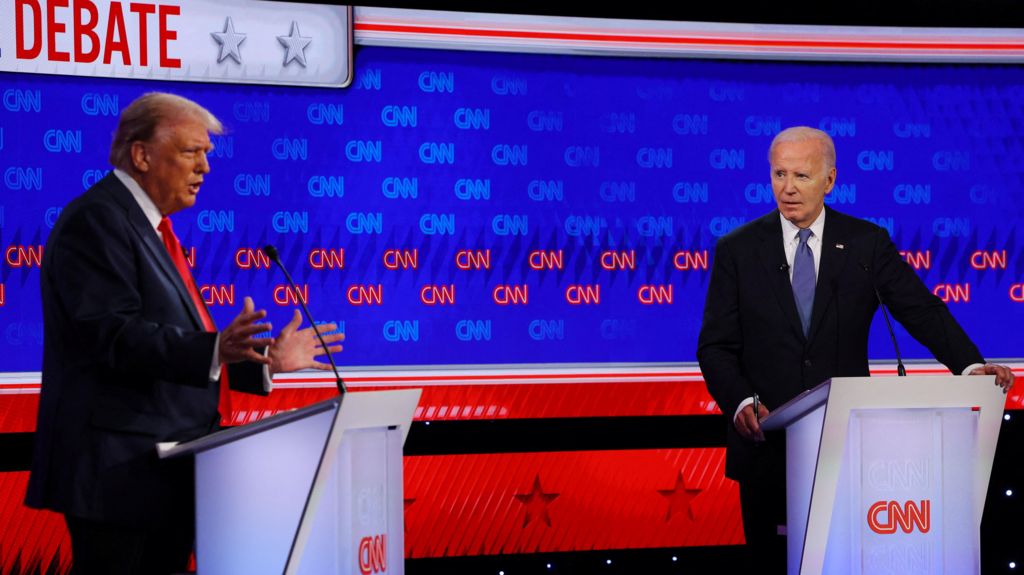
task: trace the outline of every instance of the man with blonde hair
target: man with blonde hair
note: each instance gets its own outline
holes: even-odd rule
[[[259,339],[254,336],[272,329],[248,296],[241,311],[227,327],[218,331],[197,289],[169,216],[194,205],[209,168],[207,157],[212,148],[209,132],[220,133],[223,126],[210,112],[194,102],[172,94],[148,92],[122,111],[109,156],[116,169],[66,206],[47,241],[41,274],[44,333],[43,375],[37,428],[26,505],[63,512],[72,538],[73,574],[164,574],[184,571],[194,543],[193,463],[189,460],[159,461],[155,448],[156,442],[192,440],[218,429],[231,415],[228,388],[264,395],[270,391],[272,374],[306,368],[327,368],[313,357],[340,349],[341,334],[326,337],[328,351],[317,346],[312,329],[298,330],[299,311],[275,339]]]
[[[833,142],[826,132],[807,127],[792,127],[778,133],[769,149],[770,176],[777,209],[721,238],[717,245],[696,354],[709,391],[728,419],[726,475],[739,482],[745,536],[751,553],[751,567],[767,567],[766,573],[782,573],[786,569],[784,436],[761,433],[760,420],[794,397],[832,377],[868,376],[868,334],[878,303],[877,292],[905,328],[955,374],[994,374],[1005,391],[1013,385],[1013,373],[1005,366],[988,364],[946,308],[902,259],[885,230],[869,222],[826,208],[824,200],[836,182],[836,156]]]

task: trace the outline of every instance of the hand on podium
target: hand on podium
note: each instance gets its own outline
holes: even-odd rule
[[[969,375],[996,375],[995,384],[1001,386],[1006,394],[1013,386],[1015,379],[1013,372],[1009,367],[995,364],[986,364],[971,371]]]
[[[766,441],[760,426],[760,420],[764,418],[769,414],[769,410],[762,404],[758,402],[757,407],[758,411],[755,416],[755,404],[748,404],[741,410],[734,420],[734,424],[739,434],[744,438],[751,441],[760,442]]]

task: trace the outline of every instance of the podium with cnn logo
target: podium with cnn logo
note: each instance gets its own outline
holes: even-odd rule
[[[402,449],[420,394],[419,389],[352,393],[224,431],[184,444],[158,446],[161,458],[195,455],[197,567],[200,575],[233,573],[258,574],[404,574],[404,547]]]
[[[788,574],[947,573],[980,573],[980,525],[1006,396],[991,376],[918,376],[910,377],[835,378],[793,399],[761,421],[764,430],[786,429],[787,515]]]

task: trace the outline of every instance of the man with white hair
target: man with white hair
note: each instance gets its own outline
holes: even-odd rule
[[[218,331],[197,289],[169,216],[194,205],[209,167],[210,133],[221,133],[221,123],[208,111],[190,100],[166,93],[147,93],[130,104],[121,114],[109,157],[116,169],[64,208],[48,239],[41,271],[44,336],[42,389],[26,505],[63,512],[72,538],[73,574],[161,574],[185,571],[194,543],[193,461],[157,459],[155,442],[192,440],[218,429],[231,414],[229,388],[266,395],[272,374],[307,368],[326,369],[314,356],[340,351],[341,333],[325,337],[329,350],[318,347],[311,329],[298,330],[299,311],[274,340],[254,337],[271,329],[248,296],[241,311],[225,329]]]
[[[996,374],[996,384],[1007,390],[1013,385],[1013,373],[1005,366],[988,364],[942,302],[932,294],[900,255],[883,228],[825,207],[824,200],[836,182],[835,146],[827,133],[808,127],[792,127],[778,133],[770,147],[771,184],[778,209],[723,236],[717,244],[697,353],[708,390],[728,419],[726,476],[739,481],[744,530],[752,562],[773,573],[785,571],[785,436],[761,433],[760,420],[798,394],[832,377],[869,376],[867,351],[870,325],[878,306],[877,292],[901,324],[954,374]]]

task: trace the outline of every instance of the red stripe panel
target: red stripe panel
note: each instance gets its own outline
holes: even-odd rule
[[[563,384],[449,386],[425,389],[416,413],[416,419],[428,420],[503,419],[626,416],[685,415],[714,414],[720,412],[701,381],[665,381],[659,382],[641,381],[634,382]]]
[[[717,405],[708,393],[703,381],[655,381],[521,384],[431,385],[422,388],[422,395],[414,416],[415,421],[435,421],[595,417],[709,415],[721,413]],[[301,407],[329,398],[336,393],[334,388],[281,388],[265,397],[233,393],[232,404],[235,410],[233,424],[238,425],[251,422],[280,411]],[[1024,381],[1009,394],[1006,409],[1024,409]],[[412,388],[417,385],[399,386],[371,386],[352,388],[351,392]]]
[[[71,567],[71,547],[63,517],[59,514],[27,508],[23,504],[29,472],[0,472],[0,573],[66,573]]]
[[[424,387],[415,420],[476,420],[522,418],[546,418],[717,414],[718,409],[701,382],[688,381],[643,382],[526,384],[434,385]],[[337,393],[333,388],[280,388],[264,397],[232,392],[233,426],[249,423],[279,412],[308,405],[331,397]],[[35,429],[38,395],[34,394],[0,395],[0,433],[29,432]],[[363,391],[417,387],[417,385],[360,387],[351,391],[358,393]]]
[[[416,421],[510,419],[717,414],[719,410],[701,381],[671,381],[657,382],[643,382],[529,384],[433,385],[422,388],[422,395],[414,416]],[[303,406],[332,397],[336,392],[331,388],[296,389],[278,389],[266,397],[234,393],[231,401],[235,411],[233,425],[248,423],[277,412]],[[394,387],[359,387],[352,392],[398,388]],[[413,388],[417,386],[399,386],[403,388]]]
[[[617,382],[450,385],[429,385],[425,387],[414,418],[419,421],[637,416],[704,415],[720,413],[701,381],[619,381]],[[279,388],[267,397],[233,393],[234,425],[249,423],[281,411],[302,407],[333,396],[337,392],[331,387],[311,387],[307,388]],[[38,395],[34,393],[0,395],[0,433],[31,432],[35,427]],[[1012,410],[1024,409],[1024,382],[1009,394],[1006,408]],[[397,386],[370,386],[354,388],[352,392],[418,387],[414,385]]]
[[[39,397],[37,392],[17,394],[0,394],[0,433],[31,432],[35,430]],[[1,569],[0,573],[5,573]]]
[[[724,477],[724,448],[530,453],[406,457],[406,556],[412,558],[593,550],[742,544],[743,540],[737,485]]]

